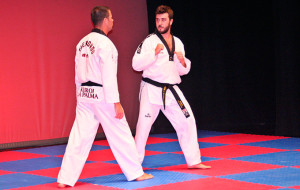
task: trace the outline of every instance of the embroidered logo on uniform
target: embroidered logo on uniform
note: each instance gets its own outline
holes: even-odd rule
[[[190,115],[185,107],[182,111],[184,114],[187,119]]]
[[[150,118],[152,116],[148,113],[144,116]]]
[[[88,54],[82,54],[82,57],[84,57],[88,58]]]
[[[97,94],[94,93],[94,89],[92,88],[88,88],[82,87],[80,90],[79,94],[78,95],[79,97],[83,97],[95,99],[99,99]]]
[[[141,52],[142,46],[144,41],[149,37],[152,35],[155,35],[153,34],[154,33],[150,34],[146,37],[146,39],[142,41],[138,47],[137,49],[137,53],[140,54]]]
[[[143,42],[138,46],[137,51],[137,53],[140,54],[141,52],[141,50]]]
[[[91,53],[91,54],[95,53],[95,48],[92,42],[90,41],[87,41],[83,42],[79,48],[79,51],[81,51],[83,47],[87,46],[89,49]]]

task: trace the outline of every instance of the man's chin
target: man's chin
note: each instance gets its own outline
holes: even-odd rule
[[[157,31],[161,34],[164,34],[168,31],[166,30],[159,30]]]

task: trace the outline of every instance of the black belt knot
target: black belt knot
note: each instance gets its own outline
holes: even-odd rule
[[[103,85],[90,81],[88,81],[86,82],[81,84],[81,86],[98,86],[102,87]]]
[[[169,88],[175,98],[182,111],[186,118],[188,118],[190,116],[184,105],[176,91],[173,86],[177,84],[162,83],[155,81],[152,80],[148,78],[142,78],[143,81],[158,87],[161,87],[162,89],[162,97],[164,109],[165,109],[165,103],[166,93]]]

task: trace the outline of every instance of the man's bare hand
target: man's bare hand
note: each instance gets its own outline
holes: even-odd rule
[[[115,113],[116,113],[115,118],[120,119],[122,119],[124,115],[124,111],[122,105],[121,106],[120,102],[116,103],[114,103]]]
[[[160,51],[164,49],[164,45],[162,44],[157,44],[156,48],[155,49],[155,56],[160,53]]]
[[[181,64],[185,67],[186,67],[185,59],[182,53],[183,52],[174,52],[176,55]]]

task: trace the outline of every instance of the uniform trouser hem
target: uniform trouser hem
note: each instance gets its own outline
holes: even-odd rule
[[[143,172],[145,171],[141,170],[135,173],[137,173],[137,174],[133,176],[130,177],[130,178],[126,176],[127,180],[127,181],[131,181],[135,180],[139,177],[140,177],[145,173]],[[58,183],[64,184],[72,187],[75,186],[75,185],[77,181],[75,183],[73,182],[64,181],[63,179],[58,179],[57,182]]]
[[[74,186],[76,182],[74,183],[65,182],[62,180],[57,180],[57,183],[63,184],[73,187]]]
[[[197,130],[195,119],[192,111],[187,101],[182,93],[178,87],[176,91],[186,108],[190,114],[190,118],[186,118],[182,112],[175,99],[170,98],[170,104],[164,109],[162,105],[151,102],[151,98],[148,96],[152,92],[148,92],[148,88],[152,86],[147,84],[141,83],[145,86],[141,86],[140,99],[140,107],[139,116],[136,129],[136,134],[135,139],[137,146],[140,161],[144,159],[145,153],[145,148],[147,140],[150,131],[152,126],[156,119],[159,111],[162,111],[172,125],[176,132],[180,146],[183,152],[187,165],[190,166],[201,163],[201,154],[199,148],[197,134]],[[151,117],[145,117],[148,113]]]
[[[200,161],[192,162],[191,164],[187,164],[188,167],[202,163],[201,159]]]
[[[131,181],[136,180],[136,179],[144,174],[143,170],[139,172],[136,172],[138,173],[134,176],[126,179],[129,181]]]
[[[104,103],[94,104],[79,102],[76,109],[76,118],[71,132],[59,175],[57,181],[58,182],[70,186],[74,186],[78,180],[85,162],[86,162],[89,153],[100,121],[114,156],[122,170],[128,181],[133,180],[143,175],[143,170],[141,165],[139,162],[134,140],[125,117],[121,120],[114,119],[114,108],[113,104],[108,104]],[[71,165],[79,166],[75,172]],[[110,128],[108,127],[112,124],[114,127]],[[88,125],[90,127],[83,128]]]

